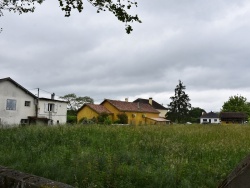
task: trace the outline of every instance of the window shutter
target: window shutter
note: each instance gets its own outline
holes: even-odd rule
[[[58,105],[56,103],[54,106],[54,112],[57,112],[58,110]]]
[[[44,103],[44,112],[48,112],[48,103]]]

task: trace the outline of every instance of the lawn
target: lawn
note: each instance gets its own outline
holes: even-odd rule
[[[78,187],[83,187],[136,188],[141,187],[145,188],[162,187],[216,187],[230,172],[240,161],[250,153],[250,126],[246,125],[179,125],[157,126],[120,126],[82,125],[68,126],[51,127],[33,126],[19,128],[5,129],[0,129],[0,165],[10,167],[24,172],[33,174],[69,184]]]

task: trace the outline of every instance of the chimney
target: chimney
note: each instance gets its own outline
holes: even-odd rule
[[[152,97],[150,97],[149,100],[149,104],[152,105]]]
[[[128,102],[128,98],[125,98],[125,102]]]
[[[51,95],[51,99],[54,99],[55,97],[55,93],[52,93]]]

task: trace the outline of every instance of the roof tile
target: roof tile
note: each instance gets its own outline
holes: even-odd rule
[[[140,112],[156,113],[160,113],[160,112],[153,108],[151,105],[138,102],[139,103],[129,102],[128,102],[116,100],[105,99],[101,104],[102,104],[106,101],[107,101],[119,110],[122,111]]]

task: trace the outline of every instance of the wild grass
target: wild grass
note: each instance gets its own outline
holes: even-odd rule
[[[81,126],[77,125],[71,126],[49,127],[33,126],[18,128],[4,129],[0,129],[0,165],[10,167],[22,171],[69,184],[78,187],[112,187],[131,188],[146,187],[150,188],[155,187],[159,188],[162,187],[216,187],[240,161],[250,153],[250,126],[234,125],[182,125],[160,126],[100,126],[102,125]]]

